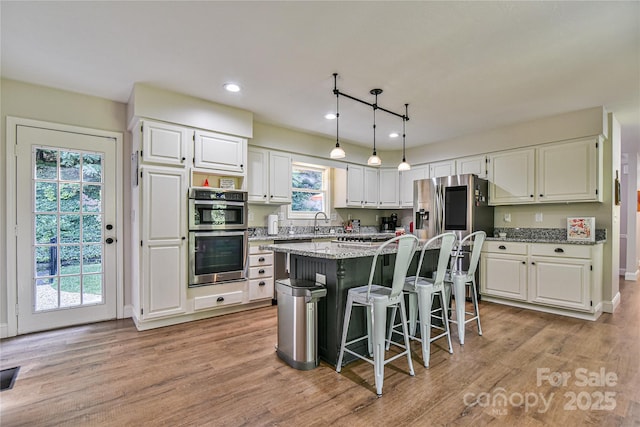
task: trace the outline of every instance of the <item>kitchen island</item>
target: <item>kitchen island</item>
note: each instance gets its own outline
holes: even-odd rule
[[[335,366],[338,357],[348,290],[354,287],[366,285],[370,274],[372,261],[379,244],[374,243],[366,244],[331,242],[321,242],[317,243],[293,243],[277,245],[265,245],[261,248],[290,254],[290,278],[317,281],[317,275],[326,282],[327,295],[318,302],[318,354],[321,359]],[[382,255],[378,257],[374,283],[390,286],[392,280],[396,249],[392,244],[383,250]],[[363,335],[366,330],[366,321],[364,309],[354,310],[351,319],[348,340]],[[438,253],[438,247],[434,245],[433,250],[428,248],[422,270],[423,275],[430,273]],[[409,274],[414,274],[420,252],[416,252],[409,270]],[[363,340],[360,347],[354,350],[365,354],[367,343]],[[345,354],[345,364],[357,358]]]

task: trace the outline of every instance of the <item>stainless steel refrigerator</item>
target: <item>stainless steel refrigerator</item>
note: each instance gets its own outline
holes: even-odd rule
[[[453,231],[460,240],[475,231],[485,231],[489,237],[494,234],[494,207],[488,205],[488,181],[471,174],[433,178],[414,181],[414,224],[416,236],[421,239],[427,239],[444,232]]]

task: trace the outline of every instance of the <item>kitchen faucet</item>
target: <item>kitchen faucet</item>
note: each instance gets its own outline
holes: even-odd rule
[[[314,217],[314,234],[317,234],[319,230],[319,228],[317,223],[318,217],[318,215],[322,214],[324,217],[325,223],[328,223],[329,221],[329,220],[325,212],[321,211],[318,212],[317,211]]]

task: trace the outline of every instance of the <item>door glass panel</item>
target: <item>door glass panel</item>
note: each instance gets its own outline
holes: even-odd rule
[[[58,184],[55,182],[41,182],[36,182],[35,189],[36,194],[35,207],[36,212],[56,212],[58,209]]]
[[[58,161],[57,156],[58,153],[57,150],[37,149],[35,154],[36,174],[36,179],[50,179],[57,180],[57,175],[58,168],[57,161]]]
[[[95,153],[36,148],[34,152],[34,237],[34,261],[35,311],[52,310],[88,304],[104,303],[103,249],[103,183],[102,170],[103,154]]]
[[[78,183],[70,184],[72,183],[61,183],[60,186],[60,212],[80,212],[80,184]]]

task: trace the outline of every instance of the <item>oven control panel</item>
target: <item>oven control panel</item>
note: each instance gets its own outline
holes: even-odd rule
[[[228,190],[208,188],[191,188],[189,191],[189,198],[197,200],[210,200],[233,201],[242,202],[247,201],[247,192],[234,190]]]

